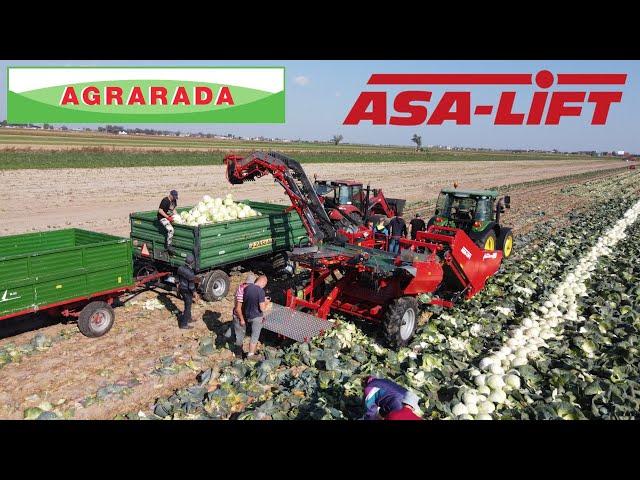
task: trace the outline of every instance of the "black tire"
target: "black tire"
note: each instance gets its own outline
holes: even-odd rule
[[[279,252],[274,254],[271,258],[271,265],[272,269],[276,272],[285,268],[287,264],[288,260],[288,255],[284,252]]]
[[[115,318],[115,313],[111,306],[105,302],[101,301],[94,301],[85,306],[80,313],[77,323],[80,332],[87,337],[94,338],[102,336],[108,332],[112,328]]]
[[[231,281],[229,276],[223,270],[213,270],[206,275],[202,283],[202,297],[208,302],[219,301],[226,297],[229,291]]]
[[[417,300],[413,297],[404,296],[393,300],[386,310],[383,322],[383,330],[387,341],[391,348],[399,348],[408,345],[413,337],[417,325],[419,312]],[[413,322],[412,323],[405,327],[405,323]]]
[[[482,249],[486,249],[487,242],[493,241],[494,248],[489,250],[497,250],[497,240],[496,235],[493,229],[488,229],[487,231],[483,232],[479,238],[475,241],[476,245]]]
[[[503,258],[508,258],[512,255],[513,243],[514,237],[511,228],[503,228],[500,233],[497,245],[499,250],[503,251]],[[507,248],[509,249],[505,250],[505,245],[510,237],[510,241]]]

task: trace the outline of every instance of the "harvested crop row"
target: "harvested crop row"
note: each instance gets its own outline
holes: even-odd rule
[[[636,419],[640,410],[640,365],[638,361],[640,334],[640,263],[640,224],[636,223],[630,228],[624,241],[619,243],[613,256],[601,258],[598,267],[587,282],[588,294],[579,298],[578,307],[580,321],[566,324],[561,338],[549,340],[549,351],[544,357],[533,361],[529,377],[530,393],[534,390],[540,392],[536,400],[523,410],[512,414],[515,418],[532,418],[543,419],[560,417],[570,419]]]
[[[586,255],[582,256],[577,265],[553,291],[543,305],[538,307],[539,313],[533,312],[524,319],[519,326],[512,328],[509,337],[502,346],[480,360],[479,365],[480,370],[474,369],[470,373],[477,388],[466,386],[460,389],[457,395],[457,400],[451,410],[453,417],[461,419],[490,419],[493,412],[503,407],[513,408],[520,404],[533,403],[534,399],[521,388],[521,378],[531,387],[529,381],[532,374],[529,368],[529,360],[540,355],[540,350],[548,346],[546,340],[561,337],[564,322],[575,322],[584,318],[577,315],[577,295],[585,296],[587,291],[586,282],[590,279],[600,257],[610,255],[618,242],[626,237],[626,229],[634,223],[640,214],[640,202],[635,202],[618,222],[604,233]],[[538,397],[541,392],[534,388],[533,394]],[[512,398],[506,397],[513,392]]]

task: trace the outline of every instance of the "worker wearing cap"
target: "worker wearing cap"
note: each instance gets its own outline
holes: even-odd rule
[[[424,221],[419,213],[415,213],[415,218],[410,221],[411,230],[410,233],[411,239],[414,240],[416,239],[416,236],[419,231],[424,231],[426,226]]]
[[[175,249],[172,245],[172,241],[174,234],[174,229],[171,223],[172,223],[174,211],[177,208],[178,192],[172,189],[168,196],[163,198],[158,209],[157,217],[160,223],[163,225],[166,230],[166,250],[171,254],[175,253]]]
[[[376,420],[380,419],[393,420],[421,420],[417,395],[392,381],[369,376],[364,380],[364,404],[366,412],[363,418],[366,420]]]
[[[194,327],[188,324],[193,322],[191,310],[194,299],[197,301],[199,297],[196,290],[196,281],[197,281],[194,270],[195,262],[195,257],[190,253],[186,255],[185,265],[180,266],[177,271],[178,290],[184,302],[184,311],[179,317],[179,329],[191,329]]]

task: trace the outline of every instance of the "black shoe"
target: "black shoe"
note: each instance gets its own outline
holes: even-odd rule
[[[191,329],[195,328],[191,325],[187,324],[188,325],[180,325],[179,328],[182,329]]]
[[[234,349],[234,353],[236,358],[242,360],[244,359],[244,353],[241,347],[236,346]]]

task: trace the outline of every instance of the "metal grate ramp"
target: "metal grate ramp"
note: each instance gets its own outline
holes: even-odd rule
[[[331,323],[327,321],[310,314],[294,310],[274,303],[270,312],[266,313],[263,328],[300,342],[306,342],[332,327]]]

